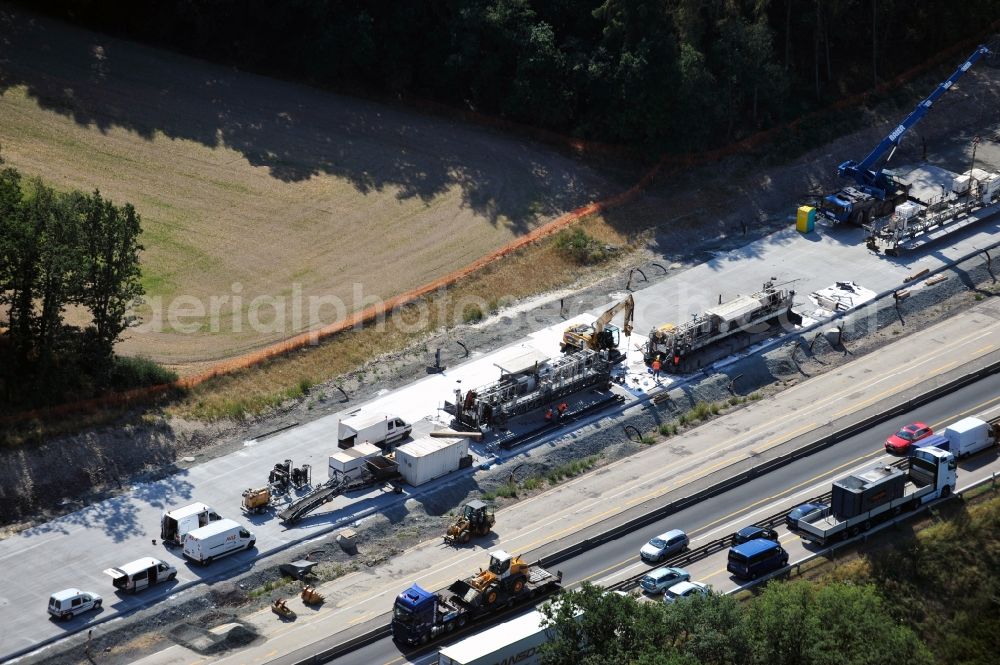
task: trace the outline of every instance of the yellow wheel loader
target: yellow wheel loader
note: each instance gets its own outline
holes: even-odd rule
[[[461,513],[449,527],[444,538],[446,544],[464,544],[469,542],[473,536],[483,536],[489,533],[495,523],[495,506],[480,500],[474,500],[465,504]]]

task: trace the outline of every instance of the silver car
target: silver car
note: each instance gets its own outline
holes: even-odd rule
[[[679,583],[690,579],[690,574],[686,571],[680,568],[674,567],[662,567],[651,571],[640,580],[640,587],[646,592],[650,594],[657,594]]]
[[[668,556],[681,551],[687,547],[689,543],[688,537],[684,531],[675,529],[662,534],[652,539],[640,549],[640,557],[645,561],[657,562],[661,561]]]
[[[682,581],[670,587],[664,594],[664,603],[670,604],[680,600],[697,596],[708,596],[711,592],[711,587],[703,583],[687,581]]]

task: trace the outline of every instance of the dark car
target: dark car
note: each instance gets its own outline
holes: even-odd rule
[[[887,438],[885,445],[886,452],[898,454],[905,454],[909,452],[914,443],[932,435],[934,433],[932,428],[924,423],[918,422],[903,427],[894,434]]]
[[[798,506],[791,511],[786,517],[786,524],[788,528],[793,530],[798,528],[800,520],[810,521],[826,516],[829,512],[829,506],[821,503],[806,503]]]
[[[774,541],[778,540],[777,532],[773,529],[753,525],[740,529],[734,536],[734,544],[737,545],[748,542],[755,539],[764,539]]]

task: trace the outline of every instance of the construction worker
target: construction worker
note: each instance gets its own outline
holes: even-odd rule
[[[656,356],[651,365],[653,376],[656,381],[659,381],[659,377],[661,369],[661,364],[660,357]]]
[[[551,422],[553,418],[553,410],[551,406],[549,406],[546,411],[544,417],[547,424]]]
[[[568,404],[564,401],[559,404],[557,408],[558,414],[558,419],[561,420],[565,413],[568,408]]]

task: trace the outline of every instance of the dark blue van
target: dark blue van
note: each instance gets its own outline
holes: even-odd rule
[[[787,552],[775,541],[758,538],[733,547],[729,551],[727,570],[737,578],[746,579],[755,579],[763,575],[786,566],[789,558]]]

